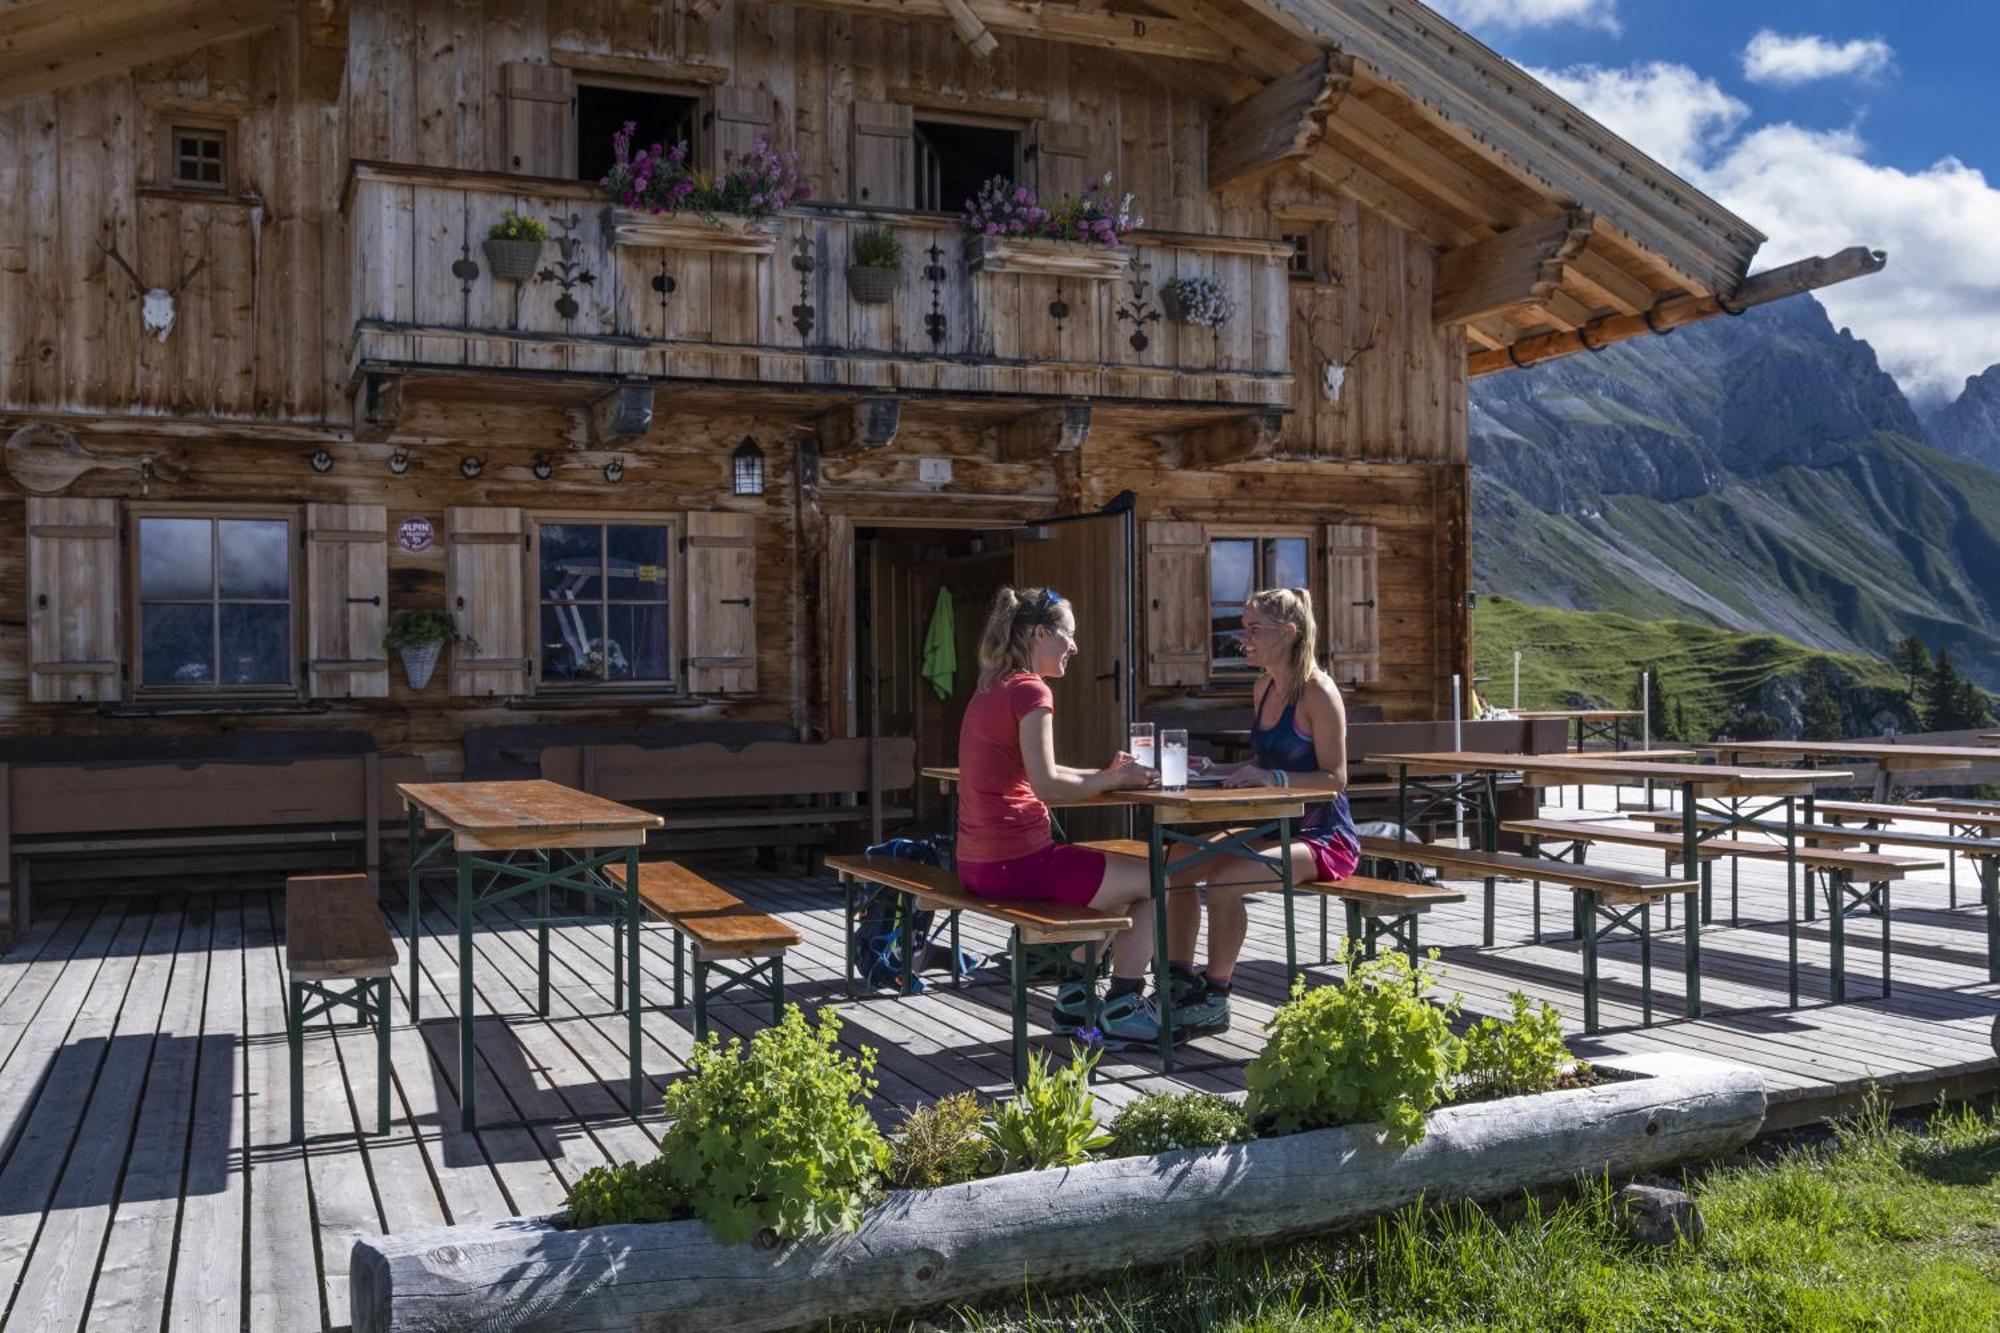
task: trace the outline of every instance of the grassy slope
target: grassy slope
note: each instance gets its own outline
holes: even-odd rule
[[[1662,1251],[1637,1250],[1623,1236],[1604,1187],[1591,1188],[1579,1201],[1501,1221],[1470,1206],[1429,1217],[1407,1213],[1360,1234],[1287,1246],[1232,1250],[1076,1293],[1032,1299],[1029,1308],[969,1312],[937,1321],[945,1328],[1017,1333],[1154,1330],[1164,1333],[1331,1333],[1335,1330],[1408,1333],[1455,1330],[1583,1330],[1625,1333],[1694,1329],[1821,1333],[1862,1328],[1937,1333],[2000,1328],[2000,1125],[1990,1112],[1941,1112],[1924,1132],[1867,1116],[1830,1145],[1785,1151],[1771,1160],[1715,1172],[1693,1186],[1709,1227],[1705,1243]]]
[[[1871,658],[1824,654],[1774,635],[1746,634],[1682,620],[1646,621],[1612,613],[1567,611],[1529,605],[1506,598],[1485,597],[1475,613],[1476,674],[1489,678],[1482,687],[1490,702],[1505,707],[1512,699],[1512,651],[1522,649],[1521,702],[1525,709],[1567,707],[1586,701],[1620,708],[1634,702],[1640,670],[1657,665],[1665,700],[1682,708],[1692,739],[1711,736],[1736,703],[1749,697],[1770,677],[1795,674],[1811,660],[1829,657],[1855,679],[1895,690],[1902,683],[1888,664]]]

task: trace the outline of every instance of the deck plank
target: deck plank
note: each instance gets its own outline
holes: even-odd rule
[[[215,894],[214,924],[206,999],[200,1023],[201,1056],[190,1116],[190,1129],[172,1262],[156,1296],[165,1304],[165,1322],[133,1323],[127,1327],[164,1328],[173,1333],[240,1327],[243,1315],[245,1242],[248,1234],[247,1043],[245,1036],[243,949],[244,904],[241,894]]]

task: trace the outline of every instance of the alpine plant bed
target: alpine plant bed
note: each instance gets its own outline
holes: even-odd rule
[[[1488,1199],[1570,1184],[1580,1176],[1631,1176],[1733,1151],[1755,1137],[1766,1111],[1762,1079],[1752,1070],[1695,1056],[1651,1053],[1586,1068],[1568,1056],[1554,1011],[1516,995],[1513,1016],[1452,1031],[1459,1002],[1435,1002],[1428,967],[1391,955],[1351,965],[1345,984],[1298,991],[1274,1016],[1242,1102],[1197,1093],[1142,1096],[1100,1127],[1088,1081],[1097,1053],[1085,1050],[1058,1069],[1038,1056],[1019,1095],[990,1105],[966,1093],[914,1111],[886,1138],[866,1111],[874,1053],[843,1054],[835,1011],[812,1023],[794,1006],[779,1025],[724,1046],[711,1037],[665,1096],[670,1123],[657,1159],[592,1170],[575,1182],[564,1213],[358,1240],[349,1276],[355,1333],[383,1330],[778,1330],[918,1310],[1159,1264],[1217,1244],[1275,1240],[1343,1228],[1414,1203]]]

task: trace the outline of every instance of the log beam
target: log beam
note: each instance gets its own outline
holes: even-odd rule
[[[81,83],[143,63],[179,55],[211,43],[276,26],[297,15],[297,0],[95,0],[87,5],[68,0],[31,0],[0,9],[0,103],[15,101]]]
[[[1585,250],[1595,221],[1587,210],[1573,209],[1517,227],[1445,254],[1438,262],[1431,319],[1438,325],[1470,324],[1504,312],[1529,308],[1548,302],[1560,288],[1569,264]]]
[[[1727,301],[1711,296],[1684,296],[1664,301],[1642,314],[1606,316],[1572,331],[1530,337],[1503,349],[1475,353],[1468,357],[1468,373],[1475,377],[1502,370],[1529,365],[1651,333],[1662,333],[1721,314],[1729,314],[1880,271],[1887,264],[1886,252],[1856,246],[1827,257],[1810,258],[1748,277]]]
[[[830,456],[882,449],[892,444],[899,428],[902,400],[895,397],[869,397],[829,411],[819,418],[816,427],[822,455]]]
[[[983,62],[991,57],[998,48],[998,41],[974,12],[966,0],[943,0],[944,7],[956,31],[975,59]]]
[[[996,456],[998,461],[1008,463],[1038,463],[1079,452],[1088,437],[1092,420],[1092,408],[1085,404],[1067,404],[1060,407],[1030,413],[999,425],[996,430]]]
[[[655,389],[649,384],[622,384],[594,402],[589,409],[591,435],[599,446],[613,446],[629,444],[643,438],[650,430],[654,413]]]
[[[1199,24],[1170,18],[1045,5],[1023,6],[1000,0],[962,0],[963,5],[989,32],[1106,49],[1134,54],[1228,65],[1236,52],[1225,37]],[[953,6],[945,0],[793,0],[800,6],[951,23]]]
[[[353,409],[354,439],[365,442],[385,442],[391,438],[401,418],[404,403],[403,376],[369,371],[363,374],[355,387]]]
[[[1295,160],[1309,156],[1324,136],[1328,119],[1350,86],[1353,72],[1352,60],[1331,52],[1307,63],[1225,110],[1212,126],[1209,135],[1209,190],[1215,191],[1256,179]]]
[[[1204,469],[1232,463],[1269,458],[1275,455],[1282,435],[1285,416],[1279,413],[1261,412],[1248,415],[1227,418],[1180,432],[1173,437],[1176,466],[1185,469]]]
[[[349,20],[350,0],[304,0],[298,27],[300,84],[302,100],[323,105],[338,105],[343,85],[349,45]]]

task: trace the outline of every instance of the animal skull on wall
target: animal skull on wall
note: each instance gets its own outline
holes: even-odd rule
[[[164,343],[176,321],[175,297],[206,264],[205,258],[196,261],[171,288],[149,287],[115,248],[99,242],[108,257],[127,273],[134,285],[136,297],[141,301],[142,328]]]

